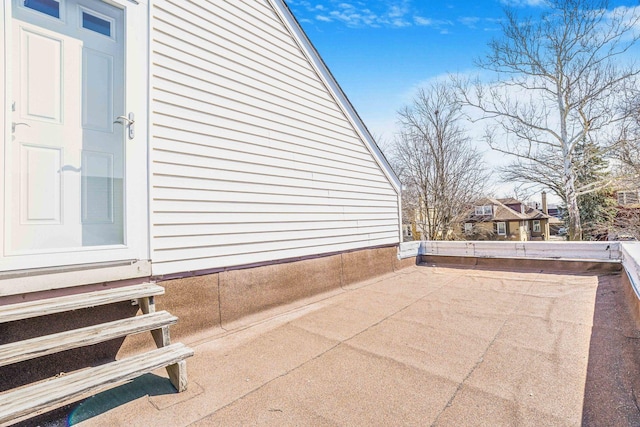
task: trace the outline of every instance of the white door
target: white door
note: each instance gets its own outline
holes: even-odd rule
[[[18,0],[13,9],[13,67],[11,111],[11,140],[5,143],[5,255],[49,253],[125,244],[125,163],[126,123],[117,116],[125,116],[124,10],[98,0]]]

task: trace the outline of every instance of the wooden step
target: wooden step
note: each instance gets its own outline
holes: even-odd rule
[[[177,323],[177,318],[165,311],[152,313],[123,319],[87,327],[11,343],[0,346],[0,366],[3,366],[71,349],[95,344],[117,338],[146,331],[155,330]]]
[[[193,355],[193,350],[179,343],[145,353],[92,368],[67,374],[42,382],[0,393],[0,424],[8,423],[28,415],[33,416],[42,411],[55,408],[63,404],[106,388],[114,384],[130,380],[144,374],[166,366],[182,363],[184,359]]]
[[[19,320],[51,314],[109,304],[123,301],[155,296],[164,294],[164,288],[152,283],[144,283],[137,285],[127,286],[64,296],[47,298],[39,300],[6,305],[0,305],[0,323]]]

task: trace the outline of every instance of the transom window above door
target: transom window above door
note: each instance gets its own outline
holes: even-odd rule
[[[113,19],[104,16],[93,11],[88,10],[84,8],[81,8],[81,22],[80,24],[82,28],[89,30],[108,37],[112,37],[112,33]]]
[[[82,28],[109,38],[114,38],[114,20],[111,18],[93,10],[88,9],[84,7],[79,7],[78,20],[78,27]],[[20,0],[19,4],[27,9],[59,20],[64,21],[63,14],[64,0]]]
[[[22,5],[27,8],[31,9],[58,19],[60,18],[60,2],[55,0],[23,0]]]

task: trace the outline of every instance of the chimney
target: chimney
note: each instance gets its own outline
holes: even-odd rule
[[[542,198],[542,212],[547,215],[548,215],[548,210],[547,203],[546,192],[543,191],[541,196]]]

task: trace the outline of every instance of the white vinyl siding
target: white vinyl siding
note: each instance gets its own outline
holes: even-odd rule
[[[266,0],[256,1],[185,2],[160,0],[152,4],[151,98],[151,222],[153,274],[168,274],[186,271],[210,269],[398,243],[400,232],[397,190],[353,125],[285,26]]]

